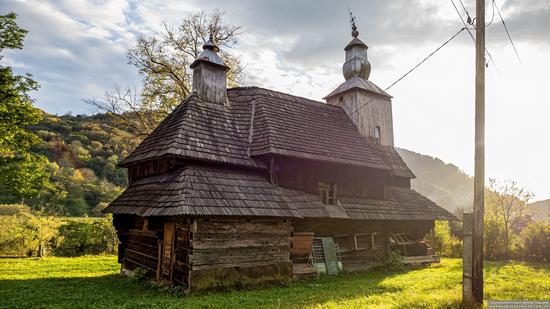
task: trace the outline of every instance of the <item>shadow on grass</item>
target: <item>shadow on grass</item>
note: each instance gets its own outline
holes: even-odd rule
[[[121,306],[125,304],[126,300],[138,300],[144,297],[170,297],[165,295],[155,295],[154,291],[149,291],[145,289],[138,284],[117,274],[95,277],[61,278],[51,278],[20,280],[4,280],[0,281],[0,296],[1,302],[0,307],[15,308],[57,307],[70,308],[98,307]]]
[[[348,274],[334,277],[322,277],[316,280],[297,282],[257,289],[246,289],[237,291],[215,292],[199,295],[191,295],[178,297],[149,288],[141,284],[117,274],[95,277],[61,278],[53,278],[18,280],[0,280],[0,307],[14,308],[55,307],[59,308],[106,307],[145,308],[153,307],[210,308],[222,308],[297,307],[314,306],[332,301],[337,302],[376,295],[384,295],[388,293],[398,293],[402,289],[394,287],[385,287],[379,283],[388,276],[381,273]]]

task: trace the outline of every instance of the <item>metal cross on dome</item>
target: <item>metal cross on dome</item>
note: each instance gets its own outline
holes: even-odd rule
[[[350,17],[350,21],[349,21],[352,27],[352,35],[355,39],[359,34],[359,33],[355,24],[355,15],[354,17],[349,7],[348,5],[348,12]]]

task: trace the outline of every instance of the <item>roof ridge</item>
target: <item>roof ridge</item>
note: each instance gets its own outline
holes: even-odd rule
[[[278,94],[281,98],[288,97],[301,100],[303,103],[320,105],[325,106],[332,108],[340,108],[339,106],[335,106],[327,104],[327,103],[315,100],[301,96],[291,94],[279,91],[261,87],[257,86],[241,86],[237,87],[227,88],[227,91],[248,90],[260,90],[271,93]],[[255,93],[255,95],[260,95],[265,96],[265,94],[261,94]]]

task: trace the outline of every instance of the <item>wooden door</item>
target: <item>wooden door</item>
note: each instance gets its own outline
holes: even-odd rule
[[[174,259],[174,255],[175,223],[165,223],[164,228],[164,235],[162,255],[161,274],[162,279],[167,280],[171,282],[172,281],[173,265]]]

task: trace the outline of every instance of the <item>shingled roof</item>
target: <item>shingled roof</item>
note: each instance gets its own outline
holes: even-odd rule
[[[396,187],[387,187],[386,195],[388,199],[383,201],[370,199],[344,198],[340,199],[343,207],[350,218],[368,220],[458,220],[456,217],[427,198],[413,190],[408,188]]]
[[[104,212],[130,214],[145,216],[205,215],[234,216],[301,217],[297,209],[304,209],[310,216],[320,216],[324,214],[322,205],[316,196],[304,194],[297,191],[285,189],[276,186],[260,175],[252,172],[242,172],[220,168],[214,168],[203,166],[191,165],[167,174],[145,178],[136,181],[106,208]]]
[[[252,123],[250,140],[250,153],[251,157],[269,154],[274,154],[292,157],[355,165],[388,170],[388,167],[376,152],[372,144],[367,141],[358,131],[355,125],[343,109],[311,100],[257,87],[228,89],[228,94],[233,110],[249,113],[248,124]],[[243,106],[249,106],[249,111]]]
[[[215,168],[198,165],[189,165],[171,173],[137,180],[103,211],[108,213],[134,214],[142,216],[206,215],[225,216],[246,216],[310,218],[334,217],[334,212],[321,202],[317,195],[280,187],[273,184],[260,174],[221,168]],[[337,218],[380,220],[456,220],[454,216],[426,198],[412,190],[407,188],[389,187],[387,192],[388,200],[359,199],[343,197],[339,198],[343,211]]]
[[[361,166],[392,171],[394,175],[405,177],[414,177],[395,151],[376,149],[376,144],[370,142],[360,134],[352,121],[342,108],[311,100],[257,87],[228,88],[228,102],[227,106],[205,102],[194,93],[171,113],[120,165],[124,167],[144,161],[168,156],[188,158],[255,168],[265,168],[264,164],[254,158],[267,154],[271,154],[343,164]]]
[[[190,97],[183,102],[164,120],[158,126],[131,154],[118,165],[125,167],[138,162],[169,156],[182,157],[250,167],[265,167],[261,163],[250,158],[247,152],[247,130],[235,124],[232,113],[222,105],[204,102],[193,92]]]
[[[380,144],[375,144],[374,147],[376,149],[377,153],[384,162],[391,170],[391,175],[395,176],[407,178],[417,178],[414,174],[408,167],[394,147]]]

